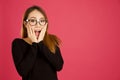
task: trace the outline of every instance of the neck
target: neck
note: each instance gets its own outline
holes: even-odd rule
[[[28,38],[24,38],[22,39],[28,43],[28,44],[32,44],[32,40],[31,42],[30,38],[26,37]]]

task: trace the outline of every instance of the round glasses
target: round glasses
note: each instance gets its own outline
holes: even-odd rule
[[[38,20],[35,18],[31,18],[26,20],[31,26],[33,26],[37,25],[38,22],[41,26],[44,26],[47,22],[47,20],[42,18]]]

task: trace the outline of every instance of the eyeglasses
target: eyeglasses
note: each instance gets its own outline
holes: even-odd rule
[[[47,22],[47,20],[46,19],[42,19],[42,18],[38,20],[35,18],[31,18],[26,20],[31,26],[33,26],[37,25],[38,22],[41,26],[44,26]]]

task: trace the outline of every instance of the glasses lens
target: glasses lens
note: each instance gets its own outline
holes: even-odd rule
[[[39,23],[40,23],[40,25],[44,26],[46,24],[46,20],[42,19],[41,19]]]
[[[46,23],[47,22],[46,19],[41,19],[38,21],[36,19],[32,18],[27,20],[31,26],[34,26],[38,23],[42,26],[44,26]]]
[[[29,19],[29,24],[33,26],[36,25],[37,21],[38,20],[33,19]]]

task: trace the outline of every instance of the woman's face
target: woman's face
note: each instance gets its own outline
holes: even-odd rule
[[[31,12],[28,17],[26,21],[27,22],[26,27],[30,26],[34,31],[36,36],[38,37],[42,29],[45,25],[46,24],[46,20],[42,13],[37,10],[35,10]]]

